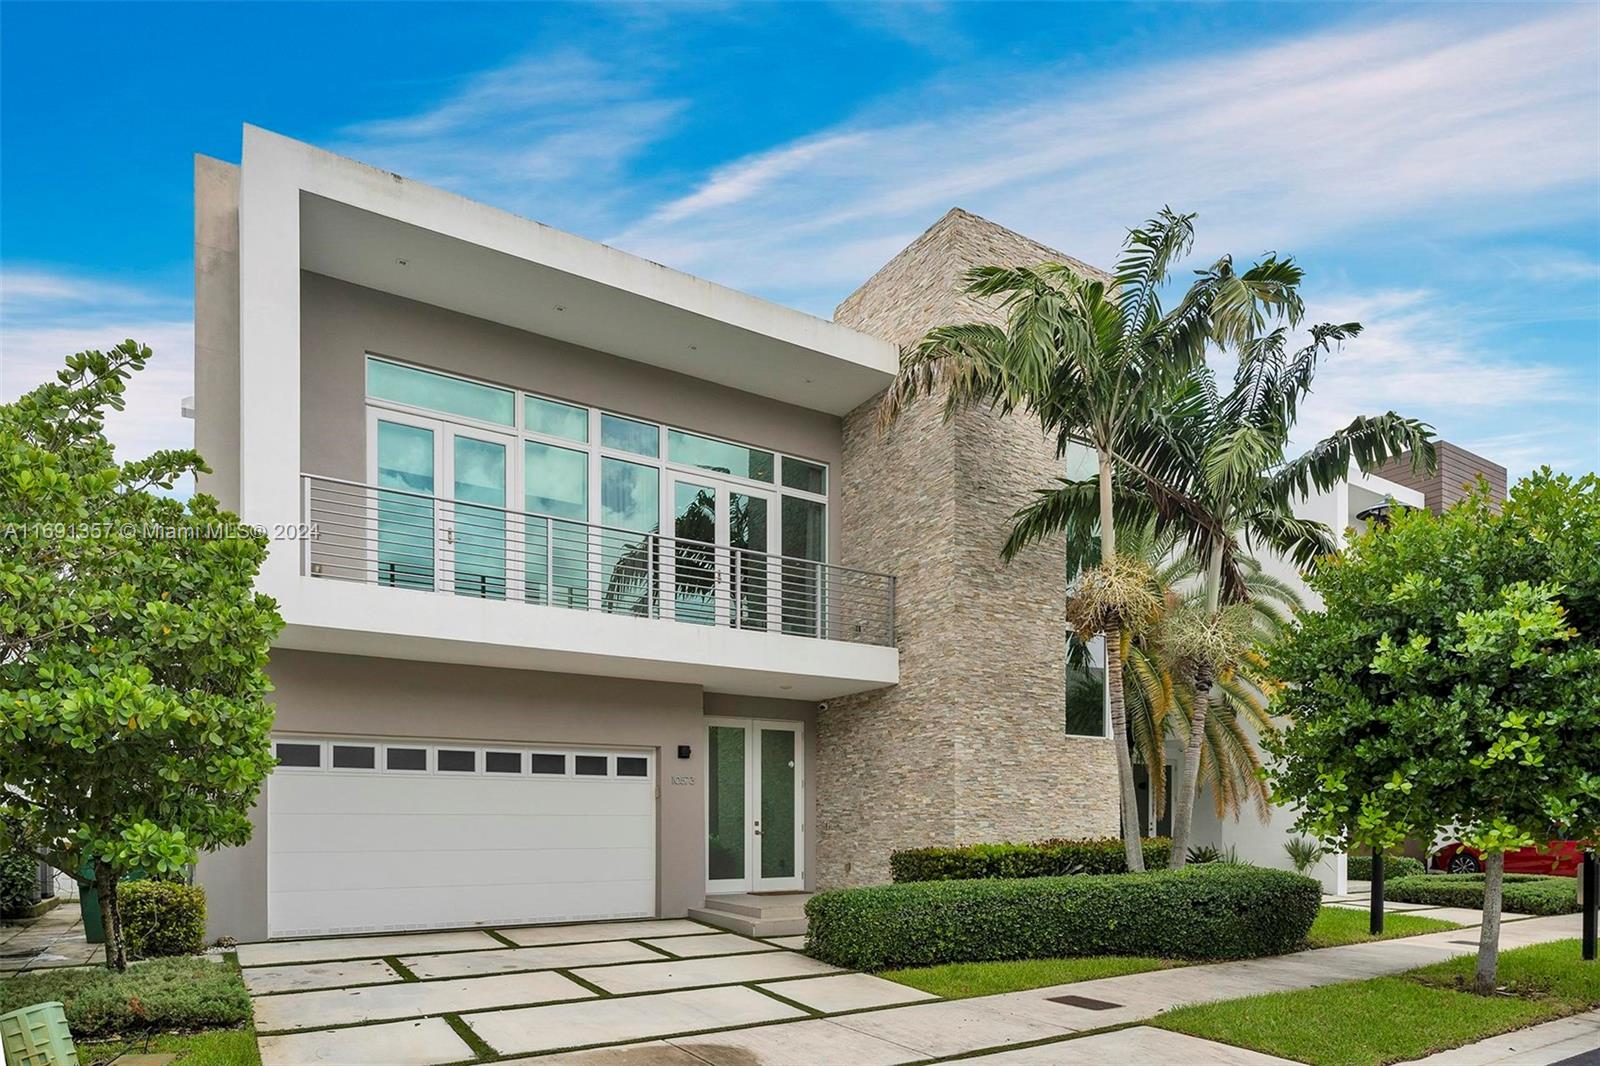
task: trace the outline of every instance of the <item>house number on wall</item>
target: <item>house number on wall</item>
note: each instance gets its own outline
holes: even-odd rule
[[[692,785],[696,782],[693,775],[673,775],[670,782],[674,785]]]

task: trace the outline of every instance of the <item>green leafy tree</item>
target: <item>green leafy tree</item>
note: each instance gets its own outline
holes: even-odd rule
[[[125,970],[126,957],[117,899],[117,879],[127,872],[172,873],[195,861],[198,851],[243,843],[251,836],[248,812],[272,763],[265,666],[270,643],[282,626],[273,601],[252,591],[266,541],[202,494],[185,503],[157,492],[206,467],[195,451],[167,451],[119,464],[104,434],[105,411],[122,409],[126,379],[144,367],[152,352],[130,340],[105,353],[90,350],[69,357],[58,379],[0,407],[0,819],[15,845],[98,890],[107,922],[107,966]]]
[[[1297,826],[1329,846],[1387,848],[1412,835],[1428,838],[1441,826],[1456,825],[1464,842],[1485,852],[1486,893],[1474,987],[1484,993],[1494,990],[1505,851],[1560,838],[1594,842],[1600,835],[1600,557],[1600,477],[1553,475],[1547,468],[1520,482],[1498,510],[1482,485],[1476,495],[1439,517],[1418,510],[1360,536],[1310,579],[1325,604],[1269,652],[1271,668],[1284,682],[1273,708],[1291,720],[1284,731],[1266,743],[1278,760],[1269,771],[1274,795],[1301,808]]]
[[[902,356],[900,373],[883,400],[883,423],[891,424],[905,405],[920,395],[942,395],[947,416],[974,405],[1032,416],[1063,456],[1070,444],[1086,448],[1096,455],[1097,476],[1073,485],[1074,505],[1090,501],[1097,512],[1105,590],[1130,588],[1125,568],[1119,568],[1113,509],[1115,477],[1132,477],[1165,508],[1183,505],[1139,464],[1153,413],[1171,390],[1204,358],[1208,342],[1237,346],[1259,333],[1270,310],[1298,320],[1298,267],[1271,256],[1241,272],[1227,256],[1202,271],[1171,309],[1163,309],[1160,295],[1174,262],[1190,250],[1194,217],[1166,211],[1130,232],[1111,283],[1062,264],[983,266],[968,273],[966,293],[993,305],[1005,323],[977,322],[937,326]],[[1097,619],[1106,629],[1078,632],[1082,637],[1106,636],[1109,713],[1118,763],[1123,840],[1129,869],[1143,869],[1131,757],[1128,746],[1120,660],[1122,613],[1104,598],[1079,616]],[[1002,552],[1009,559],[1026,543],[1013,535]]]

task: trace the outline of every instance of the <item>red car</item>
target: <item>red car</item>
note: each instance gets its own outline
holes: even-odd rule
[[[1504,869],[1506,873],[1519,873],[1564,876],[1577,876],[1582,860],[1582,852],[1578,843],[1570,841],[1551,841],[1542,848],[1531,846],[1506,852]],[[1481,853],[1459,842],[1451,842],[1438,849],[1432,856],[1431,865],[1435,870],[1453,874],[1482,872],[1485,868]]]

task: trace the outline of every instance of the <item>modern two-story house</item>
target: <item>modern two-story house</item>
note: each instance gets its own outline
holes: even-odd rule
[[[876,425],[877,400],[897,370],[897,345],[937,323],[970,316],[957,278],[982,261],[1060,259],[1061,255],[969,214],[953,210],[823,321],[249,126],[239,164],[196,160],[196,445],[215,471],[198,486],[274,535],[259,587],[277,599],[287,626],[272,653],[278,765],[262,793],[249,846],[204,856],[196,875],[209,891],[211,933],[245,940],[388,929],[683,914],[722,902],[724,916],[762,913],[739,899],[885,878],[890,850],[927,842],[1115,833],[1114,763],[1101,706],[1065,707],[1062,554],[1045,547],[1004,567],[996,555],[1010,515],[1059,465],[1028,422],[975,412],[946,423],[925,403],[887,434]]]

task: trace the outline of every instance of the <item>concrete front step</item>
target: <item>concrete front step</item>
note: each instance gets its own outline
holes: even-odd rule
[[[803,906],[811,893],[789,893],[762,895],[746,894],[708,895],[703,907],[690,910],[689,917],[748,936],[763,938],[804,934],[808,928]]]
[[[709,908],[690,908],[687,914],[690,918],[750,937],[762,938],[801,935],[806,932],[808,923],[803,914],[797,917],[767,918],[747,916],[724,910]]]

